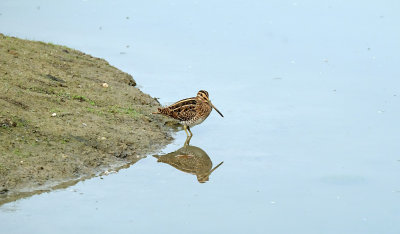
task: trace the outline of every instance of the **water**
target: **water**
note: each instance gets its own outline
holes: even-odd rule
[[[94,178],[65,189],[39,195],[9,203],[0,208],[0,225],[5,233],[261,233],[400,233],[400,205],[399,118],[400,81],[399,76],[400,32],[396,27],[400,21],[400,4],[395,1],[220,1],[216,2],[192,1],[24,1],[2,0],[0,4],[0,31],[5,34],[66,45],[107,60],[115,66],[133,75],[143,91],[160,98],[161,103],[170,103],[185,97],[194,96],[199,89],[207,89],[213,102],[226,117],[222,118],[215,112],[200,126],[194,127],[191,144],[205,150],[215,167],[220,161],[225,163],[212,173],[207,183],[198,183],[196,176],[180,171],[149,156],[125,170],[100,178]],[[185,139],[185,132],[178,132],[174,143],[166,147],[162,152],[169,153],[181,147]]]

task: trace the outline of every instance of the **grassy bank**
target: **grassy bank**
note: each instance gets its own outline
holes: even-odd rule
[[[164,117],[149,114],[160,105],[155,99],[137,89],[136,84],[132,76],[117,69],[106,61],[63,46],[46,43],[18,39],[0,34],[0,197],[5,197],[25,191],[32,191],[45,188],[51,185],[95,174],[101,170],[126,163],[133,162],[142,156],[160,149],[171,141],[170,128],[166,126]]]

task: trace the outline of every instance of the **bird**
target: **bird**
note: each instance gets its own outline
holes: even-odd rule
[[[153,157],[157,158],[157,162],[165,163],[170,165],[181,171],[192,174],[196,175],[198,182],[203,183],[209,181],[209,177],[213,171],[223,164],[223,161],[213,168],[212,169],[213,164],[210,158],[204,150],[198,147],[194,146],[184,145],[184,146],[173,152],[163,155],[153,155]]]
[[[204,90],[199,90],[196,97],[194,97],[183,99],[169,106],[158,108],[157,112],[153,112],[153,114],[160,114],[178,120],[184,127],[187,137],[185,144],[188,144],[190,140],[193,135],[191,131],[190,132],[190,127],[200,124],[208,117],[214,108],[222,117],[224,117],[222,113],[211,103],[208,92]]]

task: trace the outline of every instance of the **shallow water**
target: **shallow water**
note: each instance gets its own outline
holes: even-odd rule
[[[7,233],[103,233],[107,232],[138,233],[400,233],[400,157],[399,153],[400,85],[399,75],[400,31],[395,28],[400,21],[400,3],[393,1],[368,2],[362,1],[317,2],[313,1],[223,1],[219,2],[177,1],[132,2],[128,1],[24,1],[2,0],[0,4],[0,31],[4,34],[66,45],[107,60],[116,67],[133,75],[143,91],[160,98],[160,103],[170,103],[185,97],[194,96],[199,89],[208,90],[211,99],[225,117],[213,112],[203,124],[192,129],[194,136],[190,144],[206,152],[214,166],[223,161],[222,165],[211,174],[208,183],[199,183],[195,175],[178,170],[149,155],[129,168],[107,176],[94,178],[65,189],[39,195],[0,206],[0,227]],[[185,139],[185,132],[178,132],[174,143],[162,150],[167,154],[181,148]]]

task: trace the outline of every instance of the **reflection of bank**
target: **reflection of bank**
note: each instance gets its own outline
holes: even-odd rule
[[[217,165],[216,167],[212,168],[212,162],[210,158],[205,151],[198,147],[186,145],[181,148],[173,152],[169,153],[165,155],[154,155],[158,162],[162,162],[170,165],[181,171],[192,174],[196,175],[197,179],[200,183],[204,183],[209,180],[210,174],[220,166],[223,162]]]

